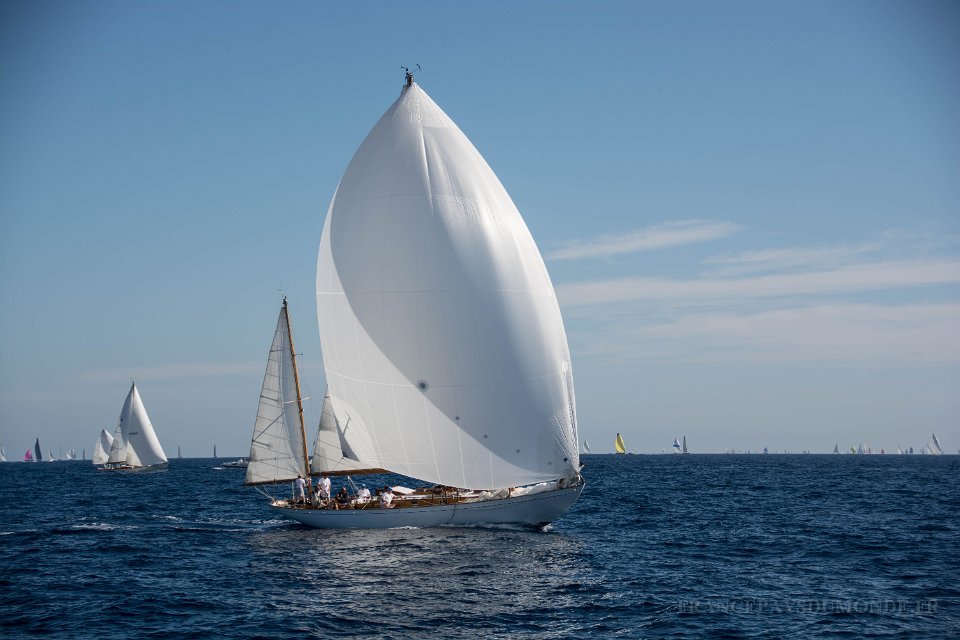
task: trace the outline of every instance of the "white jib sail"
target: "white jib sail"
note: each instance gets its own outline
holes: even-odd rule
[[[345,457],[341,445],[341,437],[329,394],[325,394],[320,421],[311,461],[311,472],[315,474],[327,472],[353,471],[365,467],[355,460]]]
[[[541,256],[519,212],[490,167],[458,127],[417,84],[408,86],[372,129],[347,168],[330,205],[321,240],[317,272],[317,306],[326,375],[335,412],[347,445],[343,451],[363,464],[446,485],[483,489],[503,488],[576,475],[579,470],[575,401],[569,350],[555,293]]]
[[[166,463],[167,459],[163,451],[143,404],[136,385],[132,384],[121,414],[121,425],[126,447],[126,463],[132,466],[151,466]]]
[[[108,461],[110,452],[114,438],[104,429],[102,429],[96,442],[94,448],[92,462],[96,465],[100,465],[104,464]]]
[[[286,313],[281,309],[269,355],[261,392],[259,406],[252,439],[248,465],[244,484],[255,484],[288,481],[306,474],[304,459],[303,438],[299,417],[297,391],[292,362]]]
[[[123,436],[122,421],[123,423],[123,411],[117,425],[113,437],[109,453],[107,462],[111,464],[126,462],[126,448]],[[125,411],[127,407],[125,402],[123,410]]]

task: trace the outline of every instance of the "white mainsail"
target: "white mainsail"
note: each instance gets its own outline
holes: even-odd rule
[[[0,462],[5,462],[7,461],[5,453],[5,451],[2,444],[0,444]]]
[[[305,477],[308,472],[304,449],[305,445],[302,431],[300,398],[292,353],[286,298],[278,319],[266,367],[244,484],[262,484],[293,480],[299,475]]]
[[[333,408],[344,438],[343,452],[362,464],[445,485],[483,489],[496,489],[577,476],[579,468],[574,390],[568,345],[554,290],[540,254],[518,210],[489,166],[463,133],[417,84],[410,82],[370,132],[349,165],[332,200],[324,226],[317,265],[317,306],[326,375]]]
[[[584,453],[589,454],[591,450],[588,441],[584,440],[583,447],[584,445]]]
[[[311,460],[311,471],[314,475],[322,473],[340,473],[348,471],[356,471],[365,468],[359,462],[344,456],[341,441],[341,436],[328,392],[324,398],[319,426]]]
[[[167,463],[167,458],[164,453],[148,416],[135,383],[133,383],[124,404],[121,414],[121,429],[126,450],[126,463],[133,467],[161,465]]]
[[[92,462],[96,465],[101,465],[108,462],[111,449],[114,439],[105,429],[102,429],[96,442],[94,448]]]

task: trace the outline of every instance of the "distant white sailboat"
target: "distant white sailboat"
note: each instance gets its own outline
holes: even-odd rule
[[[681,446],[679,441],[676,437],[673,442],[672,447],[673,453],[681,453],[682,451]]]
[[[95,443],[92,459],[93,465],[103,465],[108,462],[111,449],[114,439],[105,429],[102,429]]]
[[[584,440],[584,451],[586,454],[590,454],[590,448],[589,444],[587,440]]]
[[[0,462],[6,462],[7,460],[4,449],[2,443],[0,443]]]
[[[838,443],[835,443],[835,448],[834,446],[833,453],[835,454],[839,454],[839,447]]]
[[[682,454],[686,454],[688,453],[686,437],[684,434],[682,441],[682,447],[681,452]]]
[[[935,433],[933,433],[931,441],[928,442],[927,447],[928,453],[932,455],[942,455],[943,451],[939,441]]]
[[[99,468],[111,471],[132,471],[159,470],[167,468],[168,462],[147,413],[135,383],[131,387],[123,406],[108,458],[108,462]]]

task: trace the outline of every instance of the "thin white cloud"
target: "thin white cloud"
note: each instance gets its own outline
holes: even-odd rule
[[[684,280],[665,278],[625,278],[560,285],[557,289],[558,297],[563,306],[603,304],[636,300],[692,300],[699,301],[807,295],[828,295],[960,283],[960,259],[935,259],[880,262],[843,266],[835,269],[789,274],[777,274],[740,278],[701,278]]]
[[[729,222],[697,220],[689,220],[664,223],[615,235],[608,235],[581,241],[576,241],[561,249],[548,253],[547,260],[565,260],[611,256],[620,254],[654,250],[675,246],[707,241],[729,236],[737,230],[737,226]]]
[[[85,372],[79,378],[84,381],[97,382],[114,381],[119,379],[150,380],[165,380],[183,378],[240,375],[246,375],[263,371],[264,363],[240,362],[238,363],[189,363],[154,366],[133,366],[123,369],[115,369]]]
[[[867,254],[881,250],[885,245],[876,241],[853,246],[845,245],[810,247],[791,247],[751,251],[715,256],[704,260],[706,264],[722,266],[724,274],[740,274],[752,271],[767,271],[808,267],[827,268],[843,264]],[[713,274],[719,275],[718,271]]]
[[[587,354],[593,358],[655,362],[700,362],[803,363],[892,364],[899,367],[960,364],[960,303],[903,305],[849,304],[822,305],[766,311],[752,314],[717,313],[693,314],[671,321],[605,332],[605,336],[616,335],[613,339],[599,339],[588,346]]]

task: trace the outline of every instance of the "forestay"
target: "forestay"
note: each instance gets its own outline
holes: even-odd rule
[[[249,459],[244,484],[261,484],[293,480],[299,475],[306,477],[304,446],[298,406],[298,395],[289,337],[288,319],[285,306],[281,310],[270,351],[260,397],[260,401],[252,438]]]
[[[419,86],[412,82],[373,128],[348,166],[331,203],[321,239],[317,271],[318,314],[325,367],[333,407],[344,437],[343,451],[367,467],[377,467],[435,483],[481,489],[509,487],[577,475],[579,468],[574,390],[567,342],[554,290],[540,254],[518,210],[489,166],[462,132]]]

